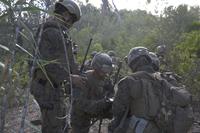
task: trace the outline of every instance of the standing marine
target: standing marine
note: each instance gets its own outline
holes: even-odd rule
[[[72,0],[61,0],[55,3],[54,16],[50,17],[46,22],[40,25],[36,34],[36,37],[38,41],[36,48],[35,56],[37,56],[38,64],[34,71],[33,78],[31,86],[31,93],[34,97],[38,103],[40,108],[42,120],[42,133],[66,133],[67,122],[66,117],[67,113],[66,96],[70,91],[72,84],[80,85],[84,84],[84,80],[78,75],[78,66],[75,60],[73,52],[73,44],[71,39],[68,33],[73,24],[78,21],[81,17],[81,12],[80,8],[76,2]]]

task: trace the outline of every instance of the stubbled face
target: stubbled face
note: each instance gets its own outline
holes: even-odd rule
[[[107,77],[108,73],[102,72],[104,71],[98,70],[96,68],[95,72],[95,76],[96,75],[98,79],[103,79]]]
[[[72,14],[71,14],[67,11],[65,11],[62,15],[64,25],[69,28],[72,27],[73,23],[74,23],[74,19]]]

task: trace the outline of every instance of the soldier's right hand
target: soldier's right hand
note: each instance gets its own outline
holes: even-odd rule
[[[101,118],[113,119],[112,118],[113,116],[112,111],[112,107],[113,99],[108,97],[106,97],[103,99],[104,101],[103,109],[100,114]]]
[[[115,98],[105,97],[107,98],[107,102],[112,103],[113,103],[114,99]]]

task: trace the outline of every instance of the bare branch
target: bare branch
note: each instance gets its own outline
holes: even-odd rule
[[[112,0],[112,3],[115,9],[115,13],[117,14],[118,18],[118,22],[121,22],[121,17],[119,12],[114,2],[114,0]]]

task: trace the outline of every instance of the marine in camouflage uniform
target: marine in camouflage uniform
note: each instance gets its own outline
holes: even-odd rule
[[[131,49],[127,57],[128,57],[128,65],[131,69],[133,73],[129,76],[127,76],[119,81],[117,88],[118,88],[115,97],[113,104],[113,114],[114,118],[110,125],[109,126],[109,132],[112,133],[161,133],[154,122],[151,119],[146,111],[147,105],[145,102],[145,98],[143,95],[144,88],[145,86],[144,84],[140,78],[141,78],[150,78],[146,75],[154,73],[155,71],[152,66],[152,61],[149,55],[148,56],[148,51],[146,48],[142,47],[136,47]],[[140,77],[139,79],[133,77],[138,77],[136,76],[140,76]]]
[[[108,51],[108,55],[112,58],[112,62],[115,68],[116,67],[117,67],[119,63],[118,64],[119,60],[118,57],[117,57],[115,52],[113,50],[109,50],[111,51]]]
[[[37,37],[39,39],[41,39],[38,45],[38,51],[36,55],[40,61],[40,63],[43,67],[43,70],[39,66],[35,69],[31,86],[31,92],[38,103],[40,107],[42,120],[42,133],[62,133],[67,123],[65,118],[67,110],[66,99],[66,93],[69,93],[70,87],[70,74],[76,74],[78,71],[78,66],[75,61],[72,48],[73,44],[68,34],[68,30],[73,24],[75,22],[79,20],[81,16],[81,11],[78,5],[74,1],[70,0],[63,0],[65,1],[60,1],[55,4],[55,10],[54,12],[56,15],[48,19],[48,21],[41,25],[38,30]],[[79,81],[81,82],[81,78],[77,75],[72,75],[72,81],[75,83]],[[64,81],[66,81],[67,87],[64,87]],[[68,90],[68,92],[65,91]],[[67,132],[67,130],[64,131]]]
[[[159,71],[160,67],[160,60],[158,56],[159,55],[154,54],[156,53],[150,52],[149,53],[149,54],[152,60],[152,65],[154,70],[159,73],[156,74],[160,74],[160,76],[166,80],[174,86],[181,86],[181,76],[180,76],[175,73],[168,71],[166,72],[158,72]]]
[[[164,72],[172,70],[170,68],[170,63],[168,59],[167,57],[166,59],[167,55],[167,50],[168,50],[166,46],[167,45],[159,45],[156,49],[156,54],[160,62],[160,71]]]
[[[97,53],[93,59],[92,61],[92,65],[93,69],[88,71],[84,74],[87,79],[86,85],[80,88],[74,88],[73,91],[74,96],[73,98],[73,102],[71,114],[71,119],[72,133],[88,133],[91,125],[93,120],[93,122],[98,119],[108,118],[112,117],[111,109],[112,105],[112,101],[109,99],[113,97],[114,91],[113,86],[109,79],[106,79],[106,75],[108,75],[112,70],[112,63],[111,59],[107,54],[103,53]]]

